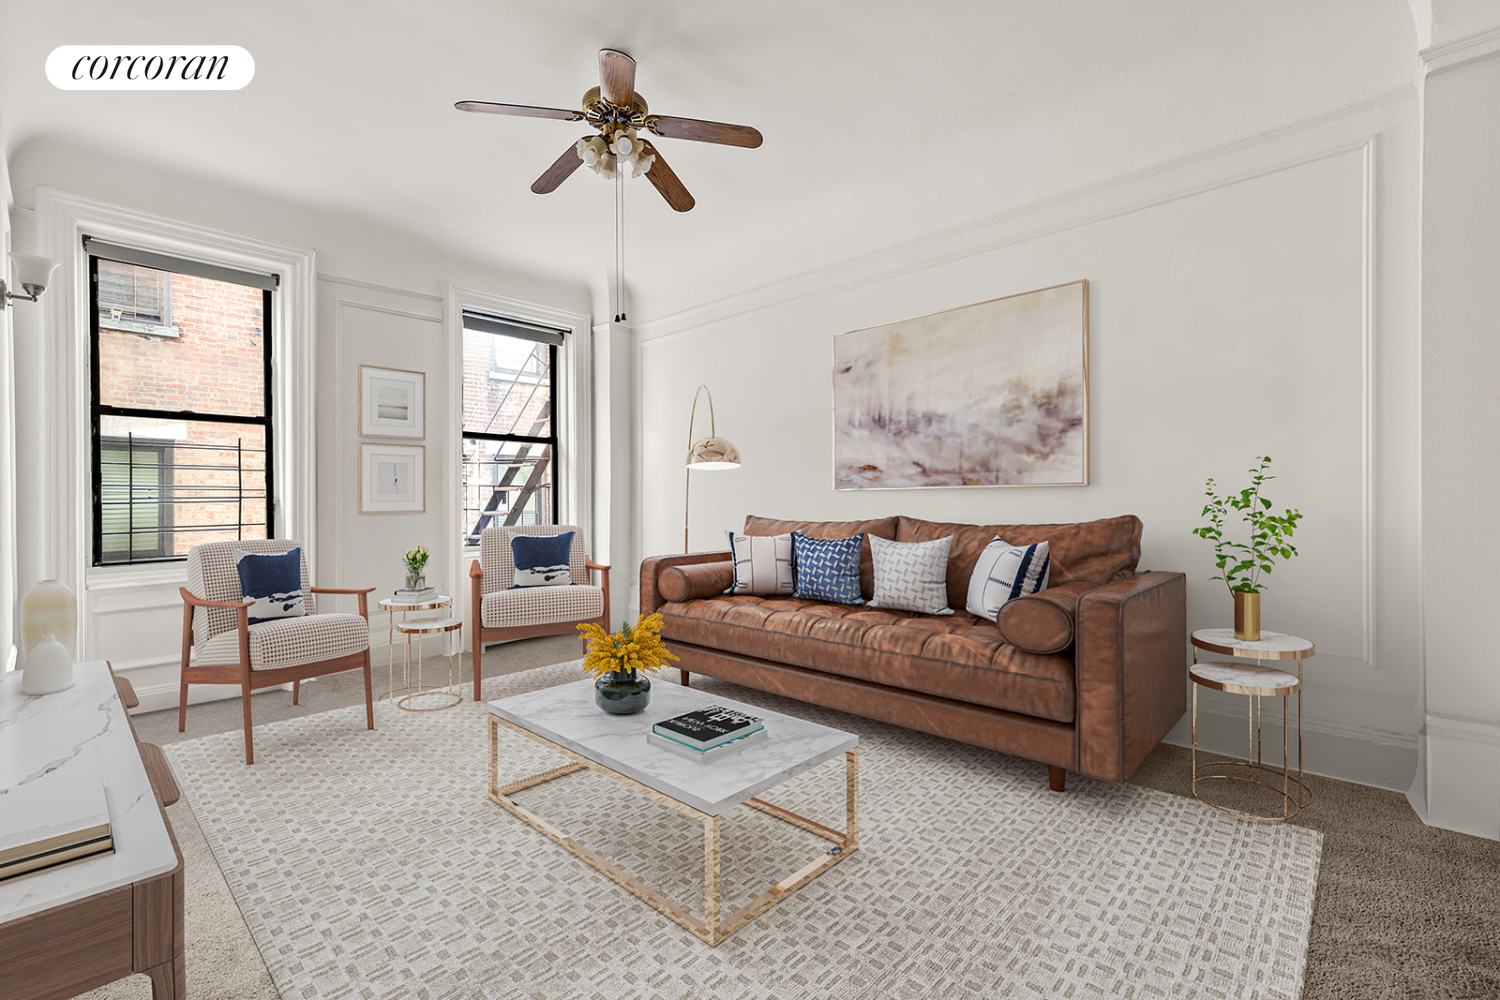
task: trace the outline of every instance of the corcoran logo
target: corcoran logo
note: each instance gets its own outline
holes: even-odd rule
[[[63,90],[239,90],[253,79],[255,66],[253,57],[243,47],[228,45],[193,46],[189,45],[64,45],[53,50],[46,61],[46,74],[53,85]]]

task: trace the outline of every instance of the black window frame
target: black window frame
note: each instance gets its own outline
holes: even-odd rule
[[[263,412],[261,416],[200,412],[192,410],[173,411],[101,404],[99,285],[98,261],[102,259],[122,263],[132,263],[90,250],[87,254],[89,279],[92,511],[92,566],[110,567],[186,561],[186,555],[168,555],[137,558],[131,553],[124,559],[104,560],[103,542],[102,417],[113,416],[206,423],[229,423],[263,427],[266,525],[266,538],[275,538],[275,504],[273,402],[273,329],[274,315],[272,289],[262,289]],[[234,525],[185,528],[172,527],[173,536],[183,531],[223,531],[233,527],[242,538],[245,525],[242,521]]]
[[[471,431],[464,428],[462,416],[464,409],[460,400],[460,457],[462,463],[463,443],[468,440],[537,445],[548,449],[548,454],[551,500],[551,525],[558,525],[561,489],[560,456],[561,434],[559,415],[559,345],[536,340],[532,342],[548,348],[549,424],[551,434],[543,436]],[[477,549],[487,516],[493,522],[495,515],[485,513],[482,508],[473,530],[463,527],[462,546],[467,549]],[[487,374],[504,371],[495,367],[495,357],[492,344]],[[484,330],[474,330],[487,336],[511,336],[515,339],[524,340],[528,338]],[[518,325],[531,326],[524,321],[515,320]],[[552,328],[559,337],[566,332]],[[460,327],[463,334],[470,332],[466,327]],[[518,376],[524,373],[524,369],[514,374]],[[505,320],[509,317],[493,317]]]

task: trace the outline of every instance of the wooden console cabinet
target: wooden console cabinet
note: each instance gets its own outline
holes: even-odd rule
[[[20,694],[20,672],[0,676],[0,792],[56,770],[95,771],[103,777],[117,852],[52,871],[0,883],[0,995],[10,1000],[63,1000],[137,972],[150,975],[156,1000],[175,1000],[186,997],[183,918],[184,896],[182,857],[164,809],[180,796],[164,755],[156,745],[139,743],[126,710],[138,703],[128,681],[115,678],[107,661],[77,664],[73,688],[37,698]]]

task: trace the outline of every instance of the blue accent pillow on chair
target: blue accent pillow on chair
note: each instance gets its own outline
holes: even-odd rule
[[[571,586],[571,550],[575,532],[571,530],[554,535],[540,536],[509,533],[515,570],[512,589],[545,586]]]
[[[306,616],[306,609],[302,590],[301,551],[300,546],[278,554],[255,554],[236,549],[234,553],[243,599],[256,602],[248,611],[248,623],[252,625],[265,622]]]
[[[816,539],[799,532],[793,532],[792,537],[795,557],[796,587],[793,597],[850,604],[863,604],[860,581],[860,564],[864,534],[835,539]]]

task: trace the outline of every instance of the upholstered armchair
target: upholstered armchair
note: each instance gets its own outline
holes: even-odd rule
[[[591,622],[608,629],[610,607],[608,566],[594,563],[586,554],[584,533],[579,527],[563,526],[498,526],[485,529],[481,534],[480,557],[470,564],[471,592],[469,623],[473,660],[473,698],[480,701],[482,648],[484,643],[539,636],[574,634],[578,623]],[[570,585],[513,588],[516,569],[508,532],[536,536],[553,535],[572,530],[574,534],[570,552]],[[591,584],[590,571],[600,572],[600,585]]]
[[[253,690],[293,683],[293,704],[298,704],[301,680],[358,668],[364,671],[368,729],[374,729],[367,595],[375,589],[312,588],[305,547],[301,555],[302,592],[307,612],[306,616],[248,624],[248,610],[255,602],[244,600],[234,554],[235,550],[257,554],[278,554],[300,546],[298,542],[286,540],[243,540],[202,544],[190,549],[187,561],[188,586],[179,590],[184,603],[179,733],[185,730],[189,683],[235,684],[241,687],[247,764],[254,764],[251,697]],[[357,595],[359,614],[316,613],[315,595]]]

